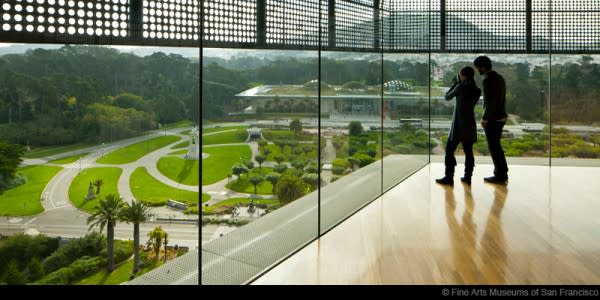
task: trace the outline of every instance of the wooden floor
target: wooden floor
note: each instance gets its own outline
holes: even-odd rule
[[[435,163],[423,169],[352,217],[257,280],[253,284],[600,284],[600,168],[523,166],[510,166],[510,181],[507,187],[484,184],[482,178],[492,173],[492,165],[480,165],[476,166],[473,187],[467,188],[458,182],[453,188],[445,188],[434,183],[434,179],[443,174],[443,164]]]

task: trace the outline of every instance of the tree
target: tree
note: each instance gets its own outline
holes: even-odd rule
[[[93,183],[93,184],[96,188],[96,194],[100,194],[100,190],[103,185],[104,184],[102,179],[96,179]]]
[[[9,285],[22,285],[26,283],[26,279],[24,275],[19,271],[18,265],[16,261],[11,261],[8,265],[3,275],[4,281]]]
[[[279,155],[276,155],[272,158],[279,164],[280,164],[286,159],[282,156],[284,155],[277,154]]]
[[[302,177],[303,182],[310,186],[311,190],[313,190],[314,191],[317,187],[319,183],[319,178],[318,174],[314,173],[306,173],[308,174],[303,174]]]
[[[19,145],[9,144],[0,140],[0,190],[11,182],[15,177],[16,171],[18,167],[22,162],[22,158],[24,150],[22,146]]]
[[[361,122],[357,121],[351,121],[349,124],[348,128],[349,130],[349,135],[352,136],[358,136],[363,133],[363,128]]]
[[[299,170],[301,170],[305,168],[307,162],[306,161],[301,159],[297,159],[297,160],[292,161],[292,163],[291,163],[293,167]]]
[[[164,235],[163,239],[164,247],[164,262],[166,262],[168,257],[168,233],[165,232]]]
[[[134,199],[131,203],[127,203],[121,213],[121,218],[128,223],[133,223],[134,261],[133,270],[133,274],[136,274],[139,270],[139,259],[140,237],[140,232],[139,228],[141,223],[146,222],[150,215],[149,212],[151,209],[142,202]]]
[[[274,171],[281,174],[283,173],[287,170],[288,166],[286,164],[278,163],[278,164],[274,166]]]
[[[267,174],[265,178],[268,181],[272,184],[272,193],[275,193],[275,188],[278,181],[281,175],[279,173],[275,172],[271,172]]]
[[[258,154],[260,155],[256,155],[255,158],[256,162],[259,164],[259,168],[262,169],[262,164],[266,159],[266,157],[262,155]]]
[[[240,179],[240,176],[248,171],[248,169],[244,166],[240,164],[237,164],[232,167],[232,173],[237,176],[238,180]]]
[[[291,121],[289,126],[290,130],[294,132],[295,136],[299,135],[302,132],[303,128],[302,124],[300,120],[300,119],[297,118],[292,121]]]
[[[43,266],[38,257],[33,257],[30,261],[27,267],[28,273],[28,280],[32,282],[37,280],[43,277],[45,274]]]
[[[276,186],[276,194],[280,200],[285,203],[291,202],[304,195],[304,185],[301,179],[293,175],[289,174],[285,174],[280,177],[278,182]]]
[[[245,160],[243,163],[245,167],[249,170],[252,170],[254,167],[254,163],[250,160]]]
[[[147,235],[149,238],[147,245],[151,246],[156,256],[156,260],[158,260],[161,248],[165,238],[167,234],[162,228],[161,226],[158,226],[148,233]]]
[[[259,175],[251,175],[248,180],[254,187],[254,194],[257,194],[257,186],[265,180],[263,176]]]
[[[121,211],[125,206],[123,199],[114,194],[107,194],[104,199],[101,199],[95,209],[94,213],[87,219],[87,223],[90,224],[89,230],[95,227],[99,227],[100,231],[103,231],[105,226],[107,229],[107,247],[108,263],[107,268],[110,273],[114,270],[114,228],[119,220],[121,215]]]

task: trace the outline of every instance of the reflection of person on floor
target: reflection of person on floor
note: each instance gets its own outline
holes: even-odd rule
[[[502,226],[501,213],[505,204],[508,190],[505,186],[499,185],[495,185],[494,197],[494,201],[489,213],[485,230],[480,242],[480,256],[483,262],[482,269],[482,273],[488,274],[488,284],[504,284],[506,280],[506,266],[507,262],[506,243],[504,233]]]
[[[445,177],[436,180],[437,183],[445,185],[453,185],[453,178],[456,164],[455,152],[459,144],[462,144],[465,155],[465,174],[460,180],[470,186],[474,166],[473,145],[477,140],[477,135],[474,108],[478,101],[481,94],[481,90],[477,86],[474,80],[475,70],[470,67],[464,67],[458,76],[453,79],[451,89],[446,93],[445,100],[450,100],[456,97],[456,101],[452,124],[446,147],[445,160]]]
[[[478,268],[474,260],[474,255],[476,251],[476,227],[472,215],[474,207],[474,202],[469,189],[465,189],[465,209],[462,218],[462,222],[460,225],[455,215],[456,202],[451,188],[445,187],[446,214],[446,218],[450,233],[450,239],[452,250],[454,269],[455,284],[471,284],[476,283],[479,276]]]

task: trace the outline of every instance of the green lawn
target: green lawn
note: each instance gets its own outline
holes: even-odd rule
[[[38,158],[50,156],[65,152],[77,150],[98,145],[100,143],[83,143],[81,144],[77,144],[62,146],[53,146],[36,148],[28,152],[25,152],[24,157],[27,158]]]
[[[198,203],[198,193],[184,190],[177,189],[162,183],[150,175],[144,167],[138,167],[133,173],[130,179],[130,185],[135,198],[142,201],[151,206],[157,206],[166,205],[168,199],[180,201],[189,205]],[[204,201],[204,193],[202,196]]]
[[[237,203],[241,203],[243,205],[247,205],[251,202],[249,198],[231,198],[217,203],[213,205],[206,207],[207,206],[202,206],[203,213],[210,214],[212,213],[214,209],[225,206],[233,206],[237,204]],[[277,199],[255,199],[255,203],[261,204],[274,205],[279,205],[280,203],[281,202]]]
[[[202,193],[202,203],[204,203],[210,200],[211,198],[211,196],[205,193]]]
[[[157,166],[160,172],[164,175],[168,177],[173,180],[186,185],[198,185],[199,181],[198,177],[199,161],[197,160],[186,160],[182,158],[173,156],[167,156],[159,159]]]
[[[177,144],[171,147],[171,149],[179,149],[188,147],[188,146],[190,142],[189,140],[185,141],[184,141]]]
[[[62,169],[62,167],[37,165],[19,168],[18,172],[23,173],[27,178],[27,183],[5,191],[0,196],[0,215],[22,216],[38,214],[42,212],[43,208],[40,201],[43,190],[48,182]]]
[[[173,129],[177,128],[188,127],[193,126],[193,125],[192,121],[188,120],[182,120],[184,121],[180,121],[172,123],[164,124],[161,129]]]
[[[224,132],[202,136],[202,145],[223,144],[240,143],[244,142],[247,138],[248,135],[245,129],[238,129],[237,130]]]
[[[147,154],[177,141],[181,139],[179,136],[163,136],[155,138],[136,143],[116,150],[97,160],[98,163],[105,164],[124,164],[134,162]]]
[[[67,164],[75,162],[81,158],[89,154],[89,152],[85,152],[85,153],[78,154],[76,155],[70,156],[63,158],[50,161],[49,162],[49,163],[60,164]]]
[[[192,130],[184,130],[178,133],[181,133],[179,134],[185,135],[189,135],[191,131]]]
[[[262,170],[258,168],[251,169],[250,174],[241,175],[240,179],[233,180],[225,186],[232,190],[243,193],[247,193],[254,194],[254,186],[248,182],[248,177],[256,174],[262,174],[264,178],[267,173],[273,172],[273,169],[263,167]],[[272,194],[272,185],[269,181],[265,180],[257,186],[257,194],[270,195]],[[236,178],[236,176],[232,177]]]
[[[169,153],[168,155],[183,155],[189,152],[188,151],[187,149],[183,149],[183,150],[174,151]]]
[[[209,154],[210,156],[203,160],[202,177],[202,185],[206,185],[215,183],[228,177],[226,176],[231,173],[231,169],[234,164],[239,163],[243,160],[247,160],[251,158],[251,151],[249,146],[245,145],[240,145],[238,146],[206,147],[202,148],[202,152]]]
[[[130,259],[117,266],[113,272],[109,273],[104,269],[97,272],[92,275],[81,280],[74,284],[81,285],[117,285],[130,280],[129,278],[133,269],[133,259]],[[160,261],[154,261],[145,266],[140,268],[139,272],[136,274],[139,276],[163,264],[161,259]]]
[[[202,128],[202,130],[201,130],[203,135],[209,133],[224,131],[228,130],[239,129],[245,129],[248,127],[246,126],[228,126],[226,127],[220,127]]]
[[[99,199],[102,198],[108,194],[118,194],[118,190],[117,186],[118,180],[122,172],[122,169],[113,167],[99,167],[95,168],[85,169],[75,177],[69,187],[69,197],[74,206],[87,212],[92,212],[97,204]],[[88,189],[89,183],[97,179],[103,179],[104,184],[101,188],[100,192],[95,199],[89,200],[85,200],[85,198],[88,193]]]

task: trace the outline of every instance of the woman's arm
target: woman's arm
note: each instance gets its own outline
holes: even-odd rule
[[[448,101],[452,99],[457,96],[460,92],[459,84],[458,83],[454,83],[454,85],[446,92],[445,99]]]

